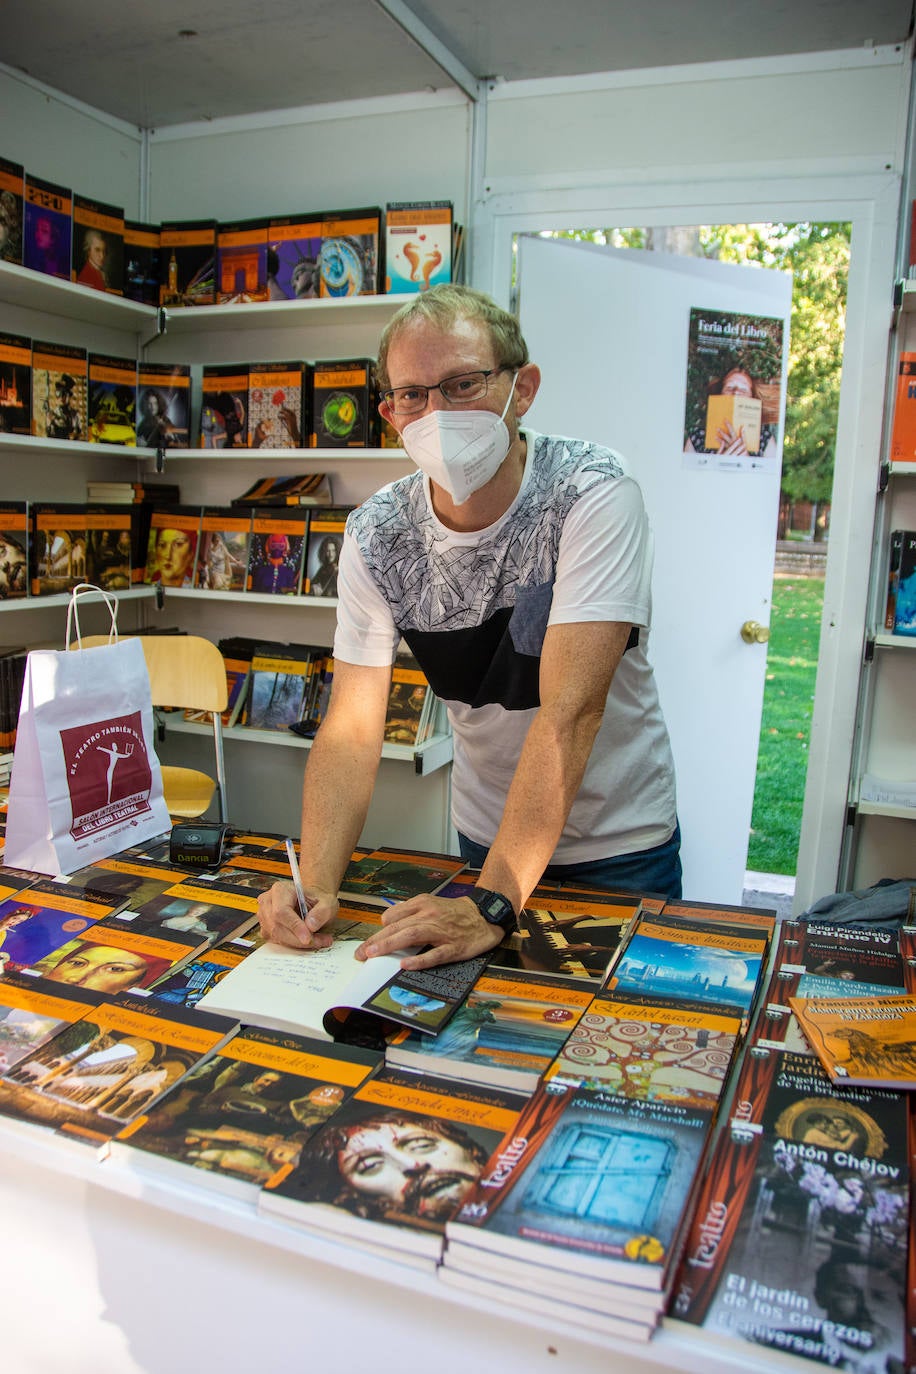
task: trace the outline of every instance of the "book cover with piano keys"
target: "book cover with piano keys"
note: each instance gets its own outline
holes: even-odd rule
[[[498,947],[491,958],[490,969],[522,969],[559,977],[573,977],[596,990],[604,976],[630,923],[642,909],[642,899],[636,894],[596,894],[574,897],[551,896],[523,909],[518,918],[518,930]]]

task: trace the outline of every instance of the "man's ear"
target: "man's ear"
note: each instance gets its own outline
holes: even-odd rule
[[[400,433],[400,427],[396,422],[388,403],[384,401],[380,401],[378,407],[379,413],[383,419],[389,423]]]
[[[515,412],[518,419],[525,414],[532,404],[540,387],[541,375],[539,367],[533,363],[528,363],[519,370],[516,381],[514,394]]]

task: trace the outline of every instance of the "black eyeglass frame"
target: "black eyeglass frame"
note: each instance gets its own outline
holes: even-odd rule
[[[438,390],[448,404],[458,406],[471,403],[488,394],[490,378],[515,369],[506,364],[492,369],[477,369],[447,377],[438,383],[428,386],[417,385],[386,389],[378,393],[381,401],[388,405],[392,412],[400,415],[417,413],[426,407],[431,391]],[[483,378],[483,388],[472,395],[458,400],[453,400],[444,389],[447,385],[473,377]],[[394,403],[396,392],[411,391],[424,394],[421,402],[407,410],[397,407]]]

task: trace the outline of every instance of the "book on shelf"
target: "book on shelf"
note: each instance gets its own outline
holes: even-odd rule
[[[158,304],[173,307],[212,305],[216,303],[216,237],[217,227],[215,219],[191,221],[169,221],[161,223],[159,257],[160,275]]]
[[[124,228],[125,220],[123,208],[105,204],[75,193],[72,208],[72,256],[71,279],[75,282],[106,293],[123,295],[124,277]]]
[[[217,304],[241,304],[266,301],[268,297],[268,235],[269,221],[263,217],[228,223],[220,223],[217,228]]]
[[[69,281],[71,273],[73,191],[58,184],[35,177],[28,173],[25,178],[23,226],[23,265],[31,270]]]
[[[236,1016],[242,1023],[305,1034],[324,1040],[348,1039],[353,1026],[352,1012],[370,1017],[436,1034],[460,1006],[487,962],[483,957],[416,972],[400,969],[401,957],[412,950],[360,961],[356,951],[380,926],[371,908],[352,909],[342,902],[338,916],[327,931],[334,937],[331,945],[321,949],[304,949],[263,942],[200,1000],[203,1008]]]
[[[380,288],[379,271],[379,256],[381,244],[381,211],[379,206],[323,212],[321,219],[321,244],[318,260],[318,296],[331,298],[377,294]]]
[[[308,363],[297,360],[282,362],[253,362],[249,368],[249,446],[253,449],[297,449],[305,447],[303,435],[307,434]]]
[[[27,661],[27,651],[24,646],[16,646],[8,649],[0,649],[0,749],[12,751],[15,744],[21,700]]]
[[[74,936],[31,966],[49,980],[114,992],[145,989],[169,969],[177,968],[192,958],[201,947],[199,939],[171,930],[145,935],[128,928],[101,927],[101,922]]]
[[[259,1195],[258,1208],[323,1234],[331,1234],[357,1245],[365,1241],[439,1261],[446,1222],[474,1186],[494,1148],[518,1120],[524,1097],[502,1089],[463,1084],[430,1074],[411,1074],[383,1066],[350,1096],[301,1149],[298,1167],[282,1166]],[[378,1159],[386,1160],[388,1167],[379,1172]]]
[[[905,531],[901,529],[896,529],[890,532],[889,541],[889,555],[887,579],[887,589],[885,603],[883,625],[888,632],[893,633],[895,624],[897,590],[899,581],[900,561]]]
[[[309,473],[290,476],[271,476],[257,478],[241,496],[232,499],[232,505],[251,507],[322,506],[329,504],[332,499],[331,477],[324,473]]]
[[[642,999],[620,998],[604,992],[596,994],[547,1070],[546,1079],[649,1101],[657,1098],[709,1106],[721,1098],[741,1040],[741,1018],[737,1013],[714,1006],[690,1005],[652,994],[650,989]]]
[[[608,973],[606,990],[626,996],[642,996],[649,992],[684,1001],[704,1001],[725,1008],[736,1008],[745,1019],[749,1016],[762,978],[771,935],[767,928],[717,921],[669,918],[664,914],[641,913],[634,919]]]
[[[274,643],[258,645],[252,657],[246,725],[250,728],[268,730],[284,730],[301,719],[309,681],[316,658],[322,657],[324,651],[308,645]]]
[[[273,595],[297,595],[300,589],[309,517],[307,510],[286,508],[282,510],[253,509],[252,528],[247,579],[247,590],[255,593]]]
[[[86,506],[80,503],[33,503],[30,508],[31,520],[30,540],[32,564],[31,592],[33,596],[47,596],[71,591],[77,584],[86,581],[87,565],[87,539]]]
[[[376,435],[374,377],[375,361],[369,357],[345,360],[318,360],[311,369],[310,388],[310,410],[311,422],[309,448],[371,448]]]
[[[214,1055],[196,1066],[149,1112],[144,1112],[114,1138],[110,1155],[141,1175],[153,1174],[186,1182],[192,1178],[191,1169],[207,1173],[207,1185],[229,1196],[253,1199],[260,1187],[282,1167],[295,1167],[305,1143],[368,1077],[379,1062],[379,1054],[357,1047],[319,1043],[305,1037],[245,1026]]]
[[[417,293],[452,280],[453,206],[450,200],[410,202],[391,202],[386,205],[385,226],[385,292],[391,294]]]
[[[45,1045],[62,1030],[79,1019],[103,1000],[103,993],[75,987],[66,988],[48,981],[28,971],[17,971],[6,968],[0,981],[0,1078],[30,1053]]]
[[[103,899],[122,902],[126,906],[135,908],[157,896],[181,881],[182,873],[176,866],[160,869],[137,862],[132,854],[125,850],[113,856],[95,861],[71,874],[68,881],[79,885],[90,895],[98,895]]]
[[[730,927],[745,925],[766,930],[771,938],[775,935],[778,922],[776,909],[745,905],[730,905],[681,900],[677,901],[666,899],[661,909],[666,918],[684,917],[690,920],[700,920],[710,922],[720,922]],[[643,898],[643,909],[648,909],[645,898]]]
[[[0,238],[0,260],[20,265],[23,261],[23,220],[25,173],[23,165],[0,156],[0,196],[2,200],[5,232]]]
[[[892,461],[913,461],[916,457],[916,352],[904,350],[899,353],[897,363],[897,373],[890,445],[890,457]]]
[[[813,1054],[757,1045],[745,1056],[735,1087],[733,1106],[711,1153],[678,1269],[667,1320],[683,1321],[731,1347],[736,1354],[749,1347],[808,1358],[818,1363],[866,1374],[897,1367],[904,1354],[907,1245],[909,1226],[908,1095],[876,1089],[834,1087]]]
[[[169,939],[175,934],[183,944],[190,941],[195,947],[191,957],[223,941],[243,934],[257,923],[257,899],[255,895],[238,893],[227,894],[210,888],[205,891],[181,878],[162,892],[141,902],[132,901],[130,907],[113,914],[98,924],[97,935],[111,929],[132,931],[161,939]]]
[[[175,483],[159,482],[119,481],[115,480],[105,481],[89,480],[86,484],[87,502],[111,505],[132,505],[144,501],[153,501],[163,505],[180,505],[180,487]]]
[[[249,369],[247,363],[231,364],[205,365],[202,373],[199,447],[203,449],[222,449],[246,448],[248,444],[248,413]]]
[[[464,867],[463,861],[455,856],[435,854],[422,854],[417,851],[399,851],[392,848],[382,847],[363,853],[358,852],[351,857],[340,884],[340,896],[344,899],[352,899],[384,909],[392,904],[426,893],[436,893],[459,874]]]
[[[790,997],[789,1003],[803,1034],[832,1081],[840,1086],[889,1088],[904,1091],[916,1088],[916,995],[905,993],[878,996],[848,997]]]
[[[423,743],[429,734],[433,719],[435,698],[424,673],[412,655],[399,655],[394,662],[384,725],[384,740],[388,743],[415,745]]]
[[[34,436],[58,440],[84,440],[87,434],[88,353],[81,347],[32,339],[32,432]]]
[[[289,725],[289,729],[301,737],[313,739],[326,714],[329,703],[334,671],[334,660],[330,648],[323,649],[317,648],[315,654],[299,721]]]
[[[916,531],[906,529],[902,534],[898,567],[895,579],[894,612],[893,634],[911,637],[916,636]]]
[[[268,299],[277,301],[318,298],[319,293],[319,262],[322,240],[322,221],[320,213],[313,214],[304,213],[272,218],[269,223],[267,266]]]
[[[0,1114],[21,1123],[54,1128],[58,1136],[105,1154],[109,1140],[142,1111],[148,1111],[161,1096],[194,1066],[217,1051],[238,1029],[238,1022],[166,1005],[151,998],[124,993],[106,998],[0,1077]]]
[[[32,345],[30,337],[9,333],[0,333],[0,433],[31,435],[32,375]],[[2,187],[2,169],[0,169],[0,187]]]
[[[571,892],[550,892],[541,887],[533,892],[528,904],[518,915],[517,929],[495,950],[491,962],[494,967],[523,969],[581,980],[597,991],[628,927],[642,907],[643,898],[637,894],[603,892],[575,895]]]
[[[16,599],[27,596],[29,591],[29,529],[30,523],[27,501],[0,500],[0,600]]]
[[[205,506],[201,512],[199,548],[195,566],[194,585],[198,588],[214,592],[237,592],[245,590],[251,535],[251,512],[238,507],[223,507]]]
[[[155,448],[187,448],[190,442],[191,388],[190,365],[141,361],[138,365],[137,390],[137,445]]]
[[[86,517],[87,547],[87,581],[107,591],[127,591],[132,586],[132,519],[130,509],[123,505],[87,501]]]
[[[125,219],[124,230],[124,297],[146,305],[155,306],[159,305],[160,267],[160,225]]]
[[[610,1286],[641,1287],[661,1294],[668,1285],[687,1222],[714,1113],[712,1107],[662,1098],[626,1097],[557,1081],[541,1084],[528,1100],[515,1127],[496,1148],[477,1183],[446,1230],[449,1245],[454,1240],[541,1266],[546,1283],[553,1268],[598,1280]]]
[[[310,512],[309,528],[302,583],[303,594],[315,597],[336,597],[340,555],[348,515],[353,507],[319,507]]]
[[[191,588],[199,540],[201,511],[200,506],[182,505],[167,505],[151,509],[143,576],[144,584]]]
[[[222,724],[227,727],[245,724],[247,720],[248,696],[252,661],[258,641],[241,635],[219,639],[218,647],[223,656],[227,678],[227,707],[222,716]]]
[[[437,1036],[427,1036],[407,1028],[398,1032],[386,1045],[385,1055],[388,1065],[475,1083],[492,1084],[529,1094],[563,1049],[589,1009],[593,991],[572,979],[546,978],[535,973],[486,969],[482,973],[455,1014]]]
[[[31,967],[76,936],[83,933],[126,905],[126,898],[117,894],[104,895],[72,881],[60,883],[36,874],[31,882],[0,903],[0,969],[5,964],[21,969]]]

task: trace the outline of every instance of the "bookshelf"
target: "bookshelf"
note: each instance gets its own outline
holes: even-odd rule
[[[7,305],[6,330],[138,359],[190,363],[197,382],[203,364],[299,357],[308,360],[374,356],[382,327],[407,297],[382,295],[165,311],[0,262],[0,301]],[[308,449],[168,450],[52,440],[2,434],[0,442],[7,499],[84,501],[86,481],[116,478],[139,480],[158,472],[180,483],[183,504],[227,504],[262,472],[327,471],[332,477],[336,504],[354,504],[410,469],[403,449]],[[336,599],[216,593],[195,590],[142,588],[118,594],[122,629],[178,628],[216,640],[230,634],[331,645]],[[408,835],[414,847],[440,851],[450,848],[449,789],[452,742],[441,712],[436,734],[420,747],[386,745],[364,842],[378,845]],[[302,762],[311,743],[290,734],[235,729],[226,733],[230,791],[238,810],[232,821],[243,828],[297,830]],[[0,602],[0,645],[63,647],[67,595]],[[193,765],[209,744],[206,728],[167,718],[156,747],[163,762]],[[105,632],[101,602],[80,614],[85,634]]]

